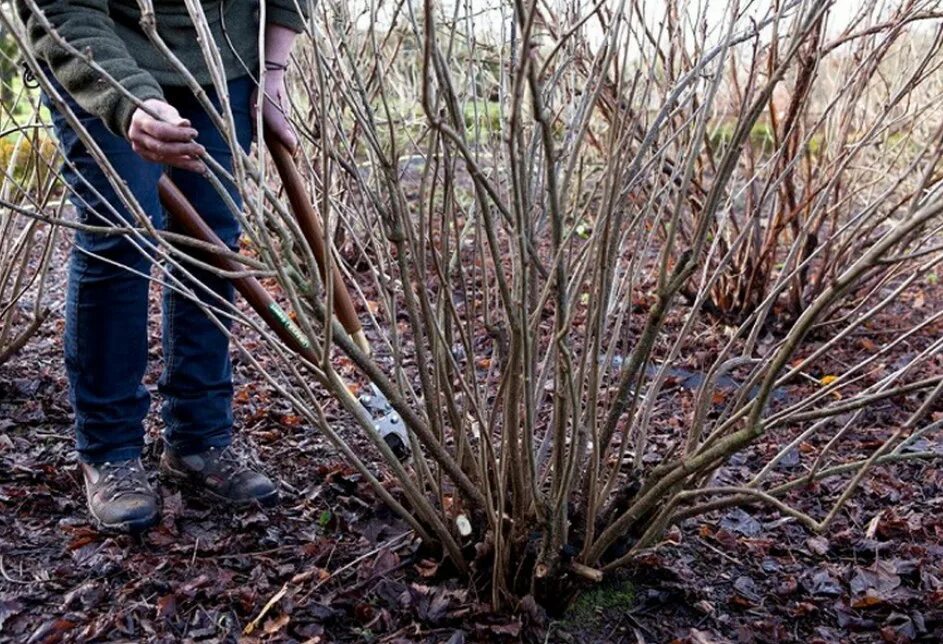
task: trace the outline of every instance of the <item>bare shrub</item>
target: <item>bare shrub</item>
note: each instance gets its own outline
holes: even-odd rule
[[[554,15],[539,3],[500,2],[489,12],[464,4],[378,2],[361,6],[324,2],[311,7],[310,41],[296,53],[294,117],[305,144],[299,163],[337,247],[327,255],[355,288],[374,348],[368,356],[337,325],[309,245],[273,189],[264,148],[252,159],[238,153],[234,176],[248,198],[241,218],[255,256],[242,258],[247,273],[273,279],[309,341],[316,359],[299,359],[240,308],[205,307],[259,330],[270,358],[262,369],[259,348],[245,354],[308,421],[324,433],[383,499],[503,606],[529,592],[548,607],[565,604],[573,589],[624,565],[658,544],[668,525],[731,504],[767,503],[814,531],[826,530],[872,466],[939,455],[919,442],[941,426],[931,412],[941,396],[940,337],[893,367],[880,366],[881,356],[940,322],[940,304],[831,379],[781,398],[782,388],[809,373],[833,373],[827,355],[940,267],[943,200],[937,180],[943,130],[931,117],[938,109],[933,87],[939,52],[936,2],[910,2],[889,16],[870,3],[844,33],[831,32],[832,2],[775,2],[746,17],[732,2],[719,21],[677,2],[662,3],[665,19],[651,20],[653,7],[634,2],[560,4]],[[375,432],[333,359],[342,353],[391,400],[410,432],[414,458],[402,464]],[[849,457],[838,448],[870,406],[894,396],[906,396],[910,416],[884,433],[873,452]],[[696,389],[690,396],[669,386],[672,368],[691,362],[710,306],[740,325],[708,348]],[[842,481],[823,515],[811,516],[787,502],[799,487],[827,477]],[[747,478],[716,478],[731,456],[745,452],[761,437],[781,447]],[[334,395],[376,453],[365,454],[325,419],[323,389]],[[775,467],[797,444],[814,438],[824,447],[786,474]],[[156,250],[165,266],[192,262],[157,233]],[[784,300],[793,320],[777,337],[766,333]],[[391,495],[370,462],[379,458],[399,492]],[[141,227],[128,233],[146,244],[147,218],[136,208]],[[900,61],[893,78],[881,79],[881,64]],[[204,24],[200,2],[187,1],[196,24]],[[908,38],[929,43],[907,57]],[[812,347],[803,342],[814,332],[822,339]],[[212,43],[203,42],[208,61],[214,62]]]
[[[40,327],[48,313],[44,297],[46,280],[56,236],[54,228],[42,222],[44,210],[51,207],[53,218],[60,213],[64,201],[53,202],[56,190],[55,145],[46,135],[38,117],[38,107],[28,91],[9,70],[15,68],[12,51],[5,33],[0,32],[3,43],[0,53],[0,94],[3,98],[0,114],[0,263],[0,365],[24,345]],[[20,217],[20,212],[40,216],[31,218]]]
[[[817,22],[798,51],[796,61],[772,95],[761,118],[753,126],[741,160],[747,180],[738,181],[739,199],[726,217],[717,221],[711,234],[717,237],[717,256],[732,255],[704,304],[705,310],[739,324],[761,306],[760,316],[780,328],[788,328],[830,283],[857,260],[883,233],[886,216],[914,198],[924,183],[913,167],[925,152],[923,143],[932,140],[942,118],[938,106],[942,34],[935,21],[941,16],[933,7],[902,3],[886,15],[875,15],[875,3],[861,3],[839,31],[825,15]],[[716,114],[695,173],[697,186],[709,183],[730,138],[738,104],[757,92],[766,70],[775,69],[785,50],[774,32],[769,46],[749,61],[731,61],[728,86],[733,113]],[[865,297],[876,285],[893,282],[907,266],[889,263],[855,286],[856,296]],[[696,227],[695,217],[682,217],[682,234],[688,236]],[[900,26],[933,20],[925,29],[904,29]],[[686,288],[686,296],[693,301],[696,282]],[[849,213],[861,214],[852,222]]]

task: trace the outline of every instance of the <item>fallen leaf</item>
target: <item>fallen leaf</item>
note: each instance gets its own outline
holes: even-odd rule
[[[281,614],[279,617],[267,620],[262,631],[268,635],[273,635],[279,632],[287,625],[290,620],[290,616],[286,614]]]
[[[819,536],[807,538],[806,545],[810,551],[819,556],[825,555],[828,551],[830,546],[828,539]]]
[[[809,591],[814,595],[840,596],[842,593],[842,589],[836,578],[825,568],[818,568],[812,575],[810,580],[806,585]]]
[[[732,641],[713,632],[703,631],[696,628],[691,628],[688,635],[688,638],[691,644],[727,644]]]
[[[901,584],[901,578],[897,573],[893,562],[879,561],[872,566],[867,568],[857,567],[850,583],[850,590],[854,596],[865,596],[872,595],[880,601],[888,601],[891,595]]]
[[[735,508],[724,516],[720,522],[721,527],[732,532],[746,536],[755,536],[761,531],[762,527],[759,522],[741,508]]]
[[[298,415],[292,414],[285,414],[279,419],[280,423],[286,426],[291,427],[298,427],[302,425],[304,421],[302,417]]]
[[[157,602],[157,617],[161,619],[167,619],[173,617],[176,613],[176,599],[175,595],[171,593],[160,597]]]
[[[4,624],[6,620],[20,613],[24,608],[22,603],[16,599],[8,600],[4,600],[0,601],[0,632],[2,632]]]
[[[867,528],[865,532],[865,536],[869,539],[874,539],[880,524],[881,519],[883,515],[883,510],[876,515],[872,519],[869,523]]]
[[[850,605],[854,608],[866,608],[883,604],[885,600],[874,591],[870,589],[863,596],[853,599]]]
[[[74,622],[64,618],[57,618],[45,622],[35,629],[27,641],[27,644],[45,643],[49,643],[62,641],[67,633],[77,626]]]

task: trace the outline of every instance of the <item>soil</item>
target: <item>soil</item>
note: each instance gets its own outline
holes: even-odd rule
[[[238,444],[279,480],[285,501],[274,510],[222,511],[164,485],[161,525],[141,539],[100,533],[88,521],[71,437],[71,417],[61,353],[65,245],[52,280],[52,316],[38,336],[0,372],[0,640],[46,642],[101,640],[450,642],[536,641],[565,642],[896,642],[943,641],[943,477],[938,460],[921,460],[877,467],[826,533],[816,536],[790,518],[763,508],[731,509],[689,520],[671,531],[664,544],[629,570],[585,591],[565,616],[549,616],[528,600],[511,613],[497,613],[433,553],[425,552],[400,520],[392,516],[329,446],[237,355],[235,359]],[[912,410],[912,401],[891,399],[872,409],[844,448],[866,454]],[[151,360],[146,383],[155,396],[145,461],[153,471],[159,449],[156,380],[160,370],[158,306],[154,291]],[[721,481],[742,478],[769,456],[778,437],[768,437],[731,461],[717,475]],[[834,492],[828,480],[796,491],[786,500],[820,518]],[[887,358],[889,365],[920,348],[942,331],[937,325]],[[874,329],[898,329],[902,316],[920,313],[912,306],[889,311],[875,322]],[[922,307],[943,303],[943,288],[927,286]],[[813,444],[804,444],[781,467],[798,468]],[[928,436],[919,448],[943,454],[943,436]],[[326,409],[342,431],[346,420],[329,405]],[[684,396],[684,374],[678,374],[677,396]],[[854,356],[836,356],[836,365]]]

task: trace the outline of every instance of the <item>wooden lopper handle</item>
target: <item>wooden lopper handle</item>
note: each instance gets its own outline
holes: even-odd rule
[[[234,286],[269,327],[292,349],[314,363],[318,362],[317,357],[304,334],[259,282],[254,276],[239,276],[230,279]],[[217,236],[171,179],[164,175],[158,181],[158,193],[161,201],[174,220],[190,237],[229,251],[225,243]],[[222,254],[209,253],[205,261],[221,270],[233,273],[243,272],[245,267],[234,260]]]
[[[264,138],[281,179],[291,207],[307,244],[315,257],[322,280],[326,282],[325,273],[326,260],[325,255],[325,237],[321,221],[306,191],[301,177],[290,152],[269,129],[265,128]],[[338,266],[333,263],[332,268],[333,303],[337,317],[354,342],[366,353],[371,353],[351,297]]]

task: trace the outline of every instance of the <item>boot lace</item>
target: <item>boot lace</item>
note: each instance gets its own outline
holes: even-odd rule
[[[103,475],[103,482],[109,491],[109,500],[113,502],[126,495],[135,494],[145,494],[150,491],[143,473],[143,469],[137,459],[119,462],[105,462],[101,467]]]
[[[223,448],[211,447],[208,450],[220,473],[228,477],[232,477],[247,469],[241,457],[232,446],[227,446]]]

